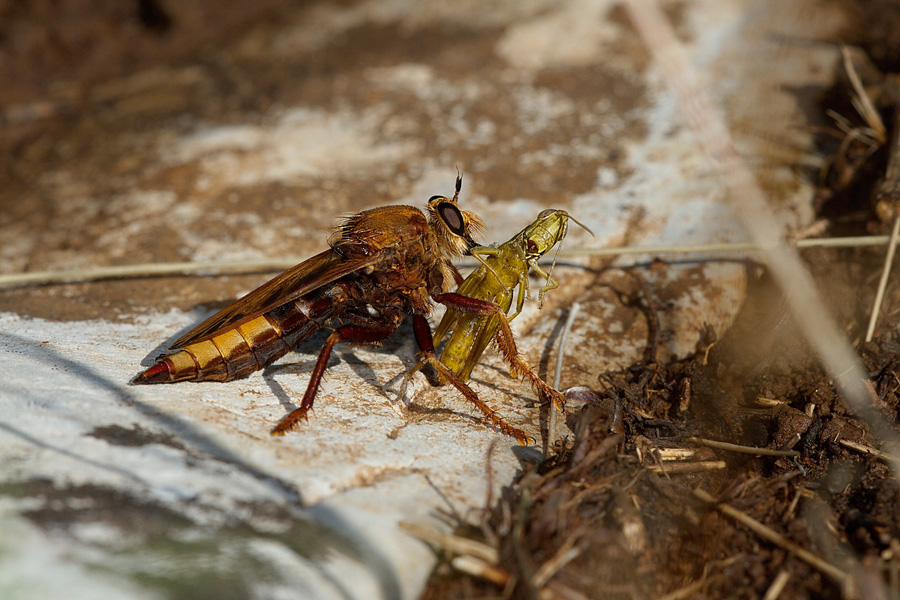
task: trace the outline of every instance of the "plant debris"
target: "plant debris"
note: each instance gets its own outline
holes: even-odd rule
[[[632,272],[649,327],[645,356],[625,370],[602,373],[597,381],[569,392],[584,409],[568,416],[575,440],[561,440],[542,463],[525,472],[488,511],[477,535],[497,547],[498,561],[465,571],[466,578],[439,566],[423,598],[718,598],[900,598],[900,483],[888,464],[889,449],[883,448],[848,406],[802,338],[779,291],[763,269],[748,262],[748,296],[732,327],[719,338],[707,329],[693,354],[681,360],[658,361],[659,326],[651,290]],[[803,254],[838,321],[857,348],[869,376],[870,397],[875,410],[897,433],[900,414],[900,333],[893,327],[900,307],[900,286],[895,275],[888,279],[875,337],[866,343],[864,336],[885,250],[822,250]],[[846,139],[837,147],[820,196],[833,231],[884,231],[897,215],[885,209],[884,189],[900,188],[887,166],[898,163],[896,139],[863,144],[850,125]],[[889,133],[896,136],[897,104],[878,102]],[[861,94],[859,80],[844,84],[844,94]]]

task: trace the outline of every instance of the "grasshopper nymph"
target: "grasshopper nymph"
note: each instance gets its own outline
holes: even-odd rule
[[[564,397],[535,374],[518,352],[509,323],[521,312],[528,290],[528,271],[533,270],[545,278],[546,284],[540,289],[539,297],[542,302],[544,293],[559,286],[550,273],[536,263],[540,258],[565,237],[569,218],[590,232],[590,230],[563,211],[550,209],[541,212],[536,220],[508,241],[495,247],[475,247],[470,252],[482,264],[462,282],[455,293],[434,294],[433,299],[447,306],[447,310],[435,332],[434,341],[435,346],[448,337],[439,358],[432,352],[424,351],[419,364],[405,375],[401,390],[402,396],[413,373],[427,363],[435,367],[441,377],[456,383],[444,374],[447,369],[461,382],[467,382],[473,369],[492,338],[514,374],[522,373],[543,400],[551,400],[560,408],[564,408]],[[507,317],[517,287],[515,311]]]

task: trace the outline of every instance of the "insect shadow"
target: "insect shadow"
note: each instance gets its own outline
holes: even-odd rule
[[[319,350],[331,333],[331,329],[325,328],[315,332],[297,346],[288,356],[297,360],[285,360],[268,366],[261,372],[265,382],[284,408],[291,411],[298,406],[303,390],[314,367]],[[381,384],[378,372],[372,368],[369,362],[359,357],[357,353],[361,346],[350,346],[338,351],[333,352],[328,362],[328,370],[344,362],[360,380],[370,383],[375,392],[393,404],[397,401],[397,395],[388,387],[395,377]],[[405,321],[401,328],[411,329],[391,337],[377,346],[364,346],[367,350],[386,355],[399,357],[403,364],[413,364],[416,351],[410,324]],[[283,375],[289,377],[279,380]],[[326,398],[328,394],[326,389],[324,394]]]

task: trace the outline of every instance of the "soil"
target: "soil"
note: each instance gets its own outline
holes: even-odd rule
[[[576,437],[522,477],[488,513],[478,537],[495,541],[509,590],[439,569],[425,598],[533,597],[580,598],[647,598],[682,592],[689,598],[761,598],[783,571],[787,579],[781,598],[877,597],[890,569],[896,569],[900,518],[900,486],[885,461],[859,450],[879,445],[851,411],[803,342],[771,281],[761,269],[754,276],[749,297],[734,325],[720,341],[709,337],[692,357],[664,364],[655,361],[653,353],[624,371],[603,374],[592,390],[570,390],[570,401],[588,404],[568,417]],[[871,293],[856,293],[872,284],[847,275],[847,264],[858,274],[877,271],[880,258],[873,252],[828,251],[806,256],[824,284],[828,284],[832,301],[859,316],[871,305]],[[900,335],[886,328],[860,351],[878,397],[876,408],[887,421],[896,424],[900,413],[897,352]],[[846,578],[826,575],[791,551],[770,542],[696,495],[698,489],[776,531],[780,536],[836,567]],[[697,438],[726,441],[744,446],[796,452],[793,456],[762,456],[706,447]],[[557,569],[545,587],[534,581],[550,564]],[[667,460],[681,449],[688,461]],[[888,293],[896,310],[900,289]]]

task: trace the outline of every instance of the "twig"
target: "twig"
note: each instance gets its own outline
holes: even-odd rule
[[[720,512],[744,525],[761,537],[773,543],[796,556],[811,566],[815,568],[840,585],[844,590],[852,581],[849,574],[809,551],[790,541],[774,530],[739,510],[725,503],[719,503],[716,499],[701,488],[696,488],[693,493],[696,497],[705,502],[715,505]]]
[[[884,461],[889,461],[891,457],[890,455],[870,446],[848,440],[842,439],[837,442],[846,447],[859,452],[873,456]]]
[[[644,254],[650,255],[671,254],[741,253],[765,251],[764,247],[752,242],[734,242],[730,243],[683,244],[589,248],[561,250],[558,256],[568,258],[572,257]],[[799,249],[803,249],[819,247],[844,248],[875,246],[882,246],[889,243],[889,236],[884,235],[876,236],[860,236],[825,238],[809,238],[793,241],[792,245]]]
[[[845,70],[856,95],[850,101],[859,114],[872,130],[873,136],[880,144],[884,144],[887,139],[887,131],[879,113],[875,108],[859,77],[853,64],[849,49],[843,44],[841,50]]]
[[[537,571],[534,576],[533,581],[534,585],[539,588],[543,588],[558,571],[581,554],[581,549],[575,546],[577,538],[574,535],[566,540],[553,556],[548,559]]]
[[[900,567],[900,541],[895,537],[891,542],[888,552],[890,553],[888,568],[888,576],[890,596],[890,600],[900,600]]]
[[[484,507],[481,512],[480,528],[483,534],[492,547],[498,547],[499,543],[497,536],[490,526],[490,516],[493,505],[493,497],[494,477],[492,461],[493,453],[498,443],[496,437],[490,443],[486,453],[486,464],[485,468],[487,481]]]
[[[696,450],[691,448],[657,448],[656,451],[661,461],[677,461],[692,459],[696,453]]]
[[[799,451],[789,450],[779,450],[740,445],[731,443],[695,437],[688,437],[686,441],[713,448],[724,450],[757,455],[770,456],[781,456],[794,457],[802,455]]]
[[[47,271],[0,275],[0,286],[43,285],[66,283],[75,283],[115,279],[158,277],[178,275],[216,275],[274,271],[287,269],[300,262],[292,259],[266,259],[228,262],[224,261],[160,263],[153,263],[69,270]]]
[[[643,296],[648,329],[647,338],[647,343],[644,350],[643,361],[646,365],[656,364],[659,344],[660,333],[659,318],[656,307],[651,294],[644,279],[636,274],[631,275]]]
[[[461,572],[487,580],[501,587],[505,587],[510,581],[511,575],[507,570],[503,569],[470,555],[462,555],[454,557],[451,561],[451,566]]]
[[[764,595],[763,600],[777,600],[790,578],[790,574],[787,570],[781,569]]]
[[[659,600],[680,600],[693,597],[706,585],[707,579],[703,578],[661,597]]]
[[[558,390],[561,380],[561,376],[569,333],[572,328],[575,319],[580,308],[579,302],[574,302],[569,309],[569,313],[560,338],[560,343],[555,368],[553,384],[553,388]],[[559,414],[555,403],[551,401],[548,423],[548,438],[546,441],[545,455],[549,452],[558,438],[558,426]]]
[[[442,533],[430,528],[412,522],[400,521],[398,525],[406,533],[423,541],[434,545],[442,550],[452,554],[472,556],[491,564],[497,564],[499,560],[497,550],[483,543],[463,537]]]
[[[564,363],[564,358],[568,335],[573,325],[575,319],[580,309],[580,302],[574,302],[571,306],[561,335],[560,346],[557,357],[554,374],[553,387],[558,390],[560,384],[562,368]]]
[[[0,287],[33,286],[87,282],[117,279],[184,276],[262,273],[285,270],[301,262],[303,257],[238,261],[222,261],[151,263],[80,269],[41,271],[0,274]],[[652,255],[673,254],[740,253],[760,251],[760,247],[752,243],[722,243],[716,244],[634,246],[560,250],[559,257],[611,256],[641,254]],[[860,236],[856,237],[805,239],[794,242],[797,248],[824,247],[844,247],[884,246],[890,242],[890,236]],[[475,266],[475,261],[459,261],[462,266]],[[549,264],[549,260],[538,264]]]
[[[690,462],[658,464],[647,465],[646,468],[653,472],[667,474],[680,474],[685,473],[707,471],[723,469],[727,467],[726,461],[699,461],[697,462]]]
[[[790,401],[773,398],[763,397],[761,396],[756,398],[756,404],[767,407],[772,407],[787,404],[789,404]]]
[[[900,214],[894,220],[892,231],[883,269],[879,283],[868,325],[865,341],[868,342],[872,340],[879,313],[888,281],[900,231]]]

